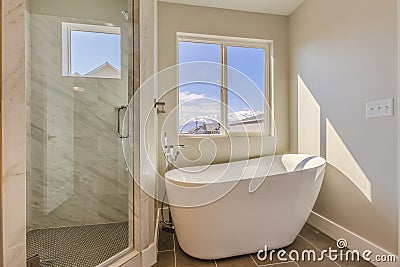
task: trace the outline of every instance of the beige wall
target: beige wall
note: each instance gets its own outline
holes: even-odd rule
[[[328,166],[325,181],[315,208],[316,212],[389,251],[397,254],[397,146],[396,117],[366,120],[365,115],[365,102],[389,98],[397,98],[397,42],[396,0],[387,0],[384,5],[379,0],[306,0],[289,18],[262,14],[165,3],[159,3],[159,71],[176,64],[176,32],[185,32],[268,39],[275,40],[275,118],[277,126],[277,137],[278,153],[287,152],[290,143],[290,152],[317,154],[327,158]],[[228,161],[231,141],[226,138],[215,138],[216,151],[210,143],[204,143],[202,152],[213,151],[200,155],[199,148],[203,138],[180,138],[179,142],[190,146],[184,152],[189,159],[199,158],[198,164],[212,159],[216,162]],[[165,96],[167,112],[171,111],[178,101],[176,91]],[[256,156],[261,139],[251,138],[251,155]],[[287,90],[287,62],[290,57],[289,96]],[[159,120],[159,130],[163,126],[165,115],[160,115]],[[170,133],[177,133],[177,127],[169,127]],[[163,172],[164,164],[160,159],[159,170]],[[240,145],[240,136],[233,141]]]
[[[87,0],[83,1],[79,0],[26,0],[26,7],[29,12],[33,14],[70,17],[92,19],[94,14],[96,14],[96,19],[109,21],[126,22],[121,12],[123,10],[128,10],[128,5],[127,0]]]
[[[397,254],[397,166],[398,162],[396,117],[373,119],[365,119],[365,102],[389,98],[397,98],[397,13],[396,0],[381,1],[377,0],[306,0],[289,18],[290,65],[291,133],[291,150],[295,152],[319,154],[327,158],[329,164],[323,186],[315,208],[316,212],[342,226],[389,251]]]
[[[159,71],[177,64],[176,43],[176,33],[181,32],[250,38],[274,40],[275,80],[275,89],[274,93],[275,115],[277,130],[277,147],[278,153],[288,152],[289,146],[289,112],[288,77],[288,17],[280,16],[212,8],[175,4],[160,2],[158,10],[158,34]],[[184,151],[184,155],[192,160],[197,160],[195,164],[203,164],[211,162],[223,162],[242,159],[240,153],[231,156],[231,144],[236,147],[243,146],[243,149],[247,150],[247,137],[235,137],[230,140],[226,137],[213,138],[215,148],[211,142],[202,142],[204,138],[182,138],[178,141],[189,146]],[[274,139],[270,137],[250,137],[250,156],[255,157],[261,154],[272,154],[274,150]],[[177,104],[177,91],[175,90],[165,96],[167,114],[159,117],[159,128],[161,132],[165,118],[168,114]],[[168,131],[170,143],[177,142],[178,123],[169,123],[167,127],[163,129]],[[160,160],[160,172],[164,169],[164,161]],[[199,147],[204,148],[200,156]],[[159,150],[160,159],[163,151]]]

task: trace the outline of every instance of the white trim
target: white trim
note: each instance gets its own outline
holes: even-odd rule
[[[229,119],[228,117],[229,115],[228,108],[229,108],[228,104],[229,98],[228,100],[228,95],[229,93],[227,89],[228,87],[228,76],[227,67],[223,65],[228,62],[226,45],[222,42],[219,43],[220,47],[221,63],[222,63],[220,69],[220,80],[221,78],[220,84],[222,84],[222,87],[220,87],[220,111],[221,123],[223,127],[220,126],[220,134],[225,135],[229,132],[227,127]]]
[[[157,243],[152,243],[149,247],[142,251],[142,267],[149,267],[153,265],[157,262]]]
[[[153,243],[150,244],[149,247],[142,251],[142,267],[149,267],[153,265],[157,262],[158,242],[159,223],[160,219],[160,212],[161,208],[158,208],[157,211],[156,223],[154,228],[155,230]]]
[[[186,138],[205,138],[209,139],[220,138],[239,137],[259,137],[274,138],[274,136],[266,133],[264,132],[228,132],[224,134],[198,134],[194,135],[190,134],[179,134],[179,137]]]
[[[237,44],[237,43],[253,45],[256,44],[263,46],[273,43],[273,41],[271,40],[260,39],[248,38],[237,37],[225,36],[213,35],[201,34],[191,33],[181,32],[177,32],[178,41],[179,40],[193,40],[197,39],[200,41],[208,41],[218,43],[220,43],[222,39],[222,41],[228,43],[232,42]]]
[[[397,3],[397,36],[398,44],[397,55],[398,65],[397,80],[398,84],[397,103],[397,121],[398,119],[397,133],[398,137],[397,160],[400,161],[400,109],[399,111],[400,105],[400,0],[398,0]],[[398,256],[400,256],[400,163],[399,161],[397,165],[398,179],[398,199],[397,203],[398,209]]]
[[[223,134],[206,134],[202,135],[198,134],[197,135],[185,134],[179,134],[179,138],[205,138],[209,139],[222,138],[227,138],[230,136]]]
[[[158,63],[158,0],[154,0],[154,74],[158,73],[159,64]],[[155,81],[154,84],[154,94],[155,98],[157,98],[159,94],[159,90],[157,80],[154,76]],[[155,124],[158,125],[158,122]]]
[[[78,31],[93,32],[111,34],[121,34],[121,28],[119,27],[90,24],[83,24],[66,22],[62,22],[62,28],[63,30],[74,31]]]
[[[136,259],[136,258],[140,258],[140,254],[139,252],[135,250],[128,254],[123,257],[122,257],[114,262],[109,264],[110,265],[105,265],[103,266],[112,267],[128,266],[127,265],[134,267],[141,267],[138,265],[134,264]],[[139,262],[140,264],[140,261]]]
[[[139,254],[140,254],[138,251],[131,247],[122,251],[103,262],[96,266],[97,267],[105,267],[116,266],[120,266],[120,264],[125,263],[125,262]]]
[[[336,240],[343,238],[347,240],[350,249],[356,249],[360,251],[369,250],[373,252],[373,255],[392,255],[394,254],[384,249],[370,241],[345,228],[322,216],[317,213],[312,212],[308,220],[310,224]],[[381,266],[386,267],[398,267],[399,262],[399,258],[397,256],[397,263],[382,263],[374,262],[374,264],[379,267]]]
[[[83,24],[66,22],[62,22],[62,76],[71,77],[73,74],[71,70],[71,31],[78,31],[98,33],[112,34],[116,34],[121,35],[121,28],[114,26],[109,26],[90,24]],[[106,77],[94,77],[96,78],[108,78]],[[85,73],[81,73],[81,75],[86,75]],[[119,48],[122,50],[122,47]]]

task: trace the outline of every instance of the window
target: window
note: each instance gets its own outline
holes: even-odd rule
[[[121,41],[120,28],[118,27],[69,23],[63,23],[63,76],[102,78],[121,78]]]
[[[221,91],[220,87],[221,75],[220,67],[218,64],[202,65],[193,65],[194,69],[185,66],[179,67],[179,118],[181,133],[190,134],[208,134],[212,133],[216,134],[220,133],[221,112],[220,107]],[[221,62],[221,44],[215,44],[188,42],[179,42],[179,64],[201,61],[219,63]],[[192,81],[204,81],[202,82],[190,82]]]
[[[237,133],[263,133],[269,130],[267,126],[269,119],[265,115],[269,111],[268,107],[269,77],[270,62],[269,58],[271,41],[237,38],[208,36],[178,33],[178,42],[179,85],[179,124],[180,134],[216,134]]]

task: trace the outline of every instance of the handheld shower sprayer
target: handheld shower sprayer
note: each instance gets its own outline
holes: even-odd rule
[[[129,14],[127,10],[121,10],[121,12],[123,16],[125,19],[125,20],[129,20]]]
[[[174,168],[174,164],[177,160],[181,150],[182,149],[187,147],[185,145],[177,144],[171,144],[173,145],[168,144],[167,132],[163,132],[162,137],[162,145],[163,153],[166,159],[166,173]],[[171,213],[169,209],[169,221],[166,221],[164,217],[164,203],[166,196],[166,192],[165,190],[162,204],[161,211],[162,221],[165,225],[161,228],[165,231],[172,233],[174,232],[174,228],[173,224],[171,220]]]
[[[178,157],[180,154],[181,149],[186,148],[187,146],[180,144],[171,144],[173,145],[168,144],[167,132],[163,132],[163,143],[162,141],[163,152],[166,159],[166,170],[168,171],[172,169],[173,168],[173,164],[177,161]]]

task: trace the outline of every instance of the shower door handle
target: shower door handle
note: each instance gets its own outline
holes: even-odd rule
[[[118,116],[117,123],[117,134],[120,139],[125,139],[129,137],[130,127],[130,117],[129,113],[128,106],[123,105],[116,108],[118,113],[117,116]],[[123,126],[122,119],[126,117],[124,115],[122,118],[121,114],[123,114],[122,111],[125,111],[125,114],[127,114],[127,132],[124,136],[123,131]]]

